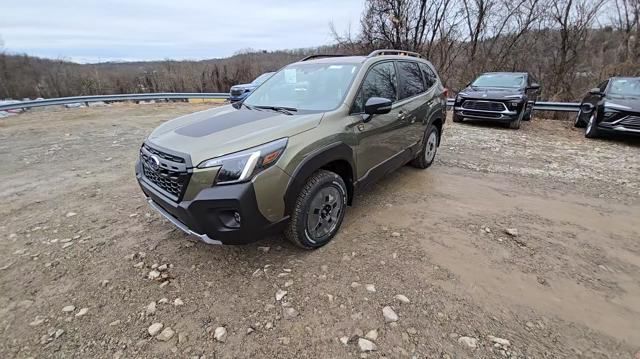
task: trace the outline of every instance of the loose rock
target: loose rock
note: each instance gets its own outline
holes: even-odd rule
[[[508,228],[504,230],[505,233],[513,237],[517,237],[519,235],[518,230],[517,228]]]
[[[174,301],[174,306],[183,306],[184,304],[184,303],[180,298],[176,298]]]
[[[68,305],[64,307],[63,307],[62,311],[66,313],[69,313],[74,311],[75,310],[75,306],[73,305]]]
[[[292,319],[298,316],[299,315],[298,311],[291,307],[288,307],[283,310],[283,317],[286,319]]]
[[[373,329],[366,333],[365,338],[371,341],[376,341],[378,337],[378,333],[376,329]]]
[[[171,339],[174,336],[175,332],[169,327],[168,327],[163,330],[162,331],[156,338],[161,341],[167,341]]]
[[[376,345],[372,342],[369,340],[363,338],[359,338],[358,341],[358,345],[361,352],[367,352],[376,351],[377,349]]]
[[[509,340],[489,335],[487,338],[491,341],[505,347],[510,346],[510,342]]]
[[[227,331],[225,327],[217,327],[214,332],[214,337],[217,341],[222,342],[226,341]]]
[[[400,233],[398,232],[392,232],[391,235],[393,237],[400,237]]]
[[[384,318],[386,323],[394,322],[398,321],[399,317],[398,316],[393,309],[389,306],[385,306],[382,311],[383,313]]]
[[[397,294],[394,298],[402,303],[406,304],[410,303],[410,300],[405,296],[401,294]]]
[[[152,302],[147,306],[145,312],[147,316],[155,314],[156,310],[156,301]]]
[[[154,280],[160,277],[160,272],[156,270],[151,270],[148,274],[148,278]]]
[[[288,292],[280,289],[276,292],[275,297],[276,301],[280,301],[285,297]]]
[[[154,323],[148,327],[148,332],[151,336],[155,336],[156,335],[161,331],[164,326],[162,323]]]
[[[79,310],[78,313],[75,314],[75,317],[81,317],[87,314],[89,310],[89,308],[83,308]]]
[[[463,345],[469,348],[474,349],[477,347],[477,339],[475,338],[463,336],[458,338],[458,343]]]
[[[368,292],[376,292],[376,289],[374,285],[372,284],[367,284],[365,287]]]

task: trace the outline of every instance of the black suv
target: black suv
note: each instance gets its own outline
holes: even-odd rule
[[[613,132],[640,135],[640,77],[613,77],[601,83],[598,87],[591,89],[581,102],[580,109],[575,121],[575,127],[582,128],[586,127],[585,136],[589,138],[594,138],[605,132]]]
[[[482,74],[457,95],[455,99],[453,121],[460,122],[466,118],[476,120],[488,120],[506,123],[513,129],[519,129],[522,120],[527,121],[531,119],[534,104],[539,93],[540,87],[531,74],[527,72],[492,72]]]

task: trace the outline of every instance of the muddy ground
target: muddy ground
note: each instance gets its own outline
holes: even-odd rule
[[[148,208],[134,178],[133,165],[141,142],[151,129],[171,117],[203,109],[208,105],[168,104],[160,105],[115,105],[110,107],[37,111],[0,120],[0,349],[1,358],[53,357],[148,358],[154,357],[247,358],[340,358],[344,357],[489,358],[637,358],[640,345],[640,142],[622,139],[587,140],[567,123],[537,119],[517,131],[479,124],[447,124],[436,164],[424,172],[405,166],[356,198],[354,207],[350,207],[341,231],[331,244],[314,252],[303,252],[277,237],[243,247],[206,246],[182,234]],[[382,311],[389,305],[399,318],[388,323]],[[148,331],[153,323],[162,323],[162,333],[152,338]],[[376,351],[360,352],[367,345]]]

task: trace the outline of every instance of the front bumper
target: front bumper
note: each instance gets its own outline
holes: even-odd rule
[[[517,120],[519,112],[515,110],[494,111],[482,110],[471,110],[461,107],[454,107],[454,113],[459,117],[477,120],[486,120],[502,122],[511,122]]]
[[[281,232],[288,218],[283,219],[277,222],[271,222],[263,216],[258,207],[253,182],[218,186],[203,189],[191,199],[174,202],[168,198],[152,184],[147,181],[140,171],[139,162],[136,166],[136,178],[151,207],[185,233],[195,236],[206,244],[226,244],[233,245],[250,243],[261,239],[269,235]]]
[[[612,121],[602,121],[598,123],[598,129],[605,132],[616,133],[620,133],[638,136],[640,133],[640,114],[636,113],[626,113],[622,113],[616,114]]]

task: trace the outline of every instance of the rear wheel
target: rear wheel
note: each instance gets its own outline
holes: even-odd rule
[[[585,137],[590,138],[595,138],[599,137],[599,134],[597,122],[597,111],[594,109],[589,119],[587,124],[585,133]]]
[[[533,106],[532,106],[528,108],[523,118],[523,121],[530,121],[532,118]]]
[[[431,166],[435,159],[439,143],[439,131],[437,127],[430,124],[428,128],[425,132],[425,136],[423,140],[421,149],[416,158],[412,160],[411,165],[417,168],[425,169]]]
[[[346,186],[342,178],[334,172],[320,169],[309,178],[298,195],[289,225],[285,232],[287,239],[303,249],[315,249],[327,244],[337,233],[343,220],[347,202],[347,193]]]

